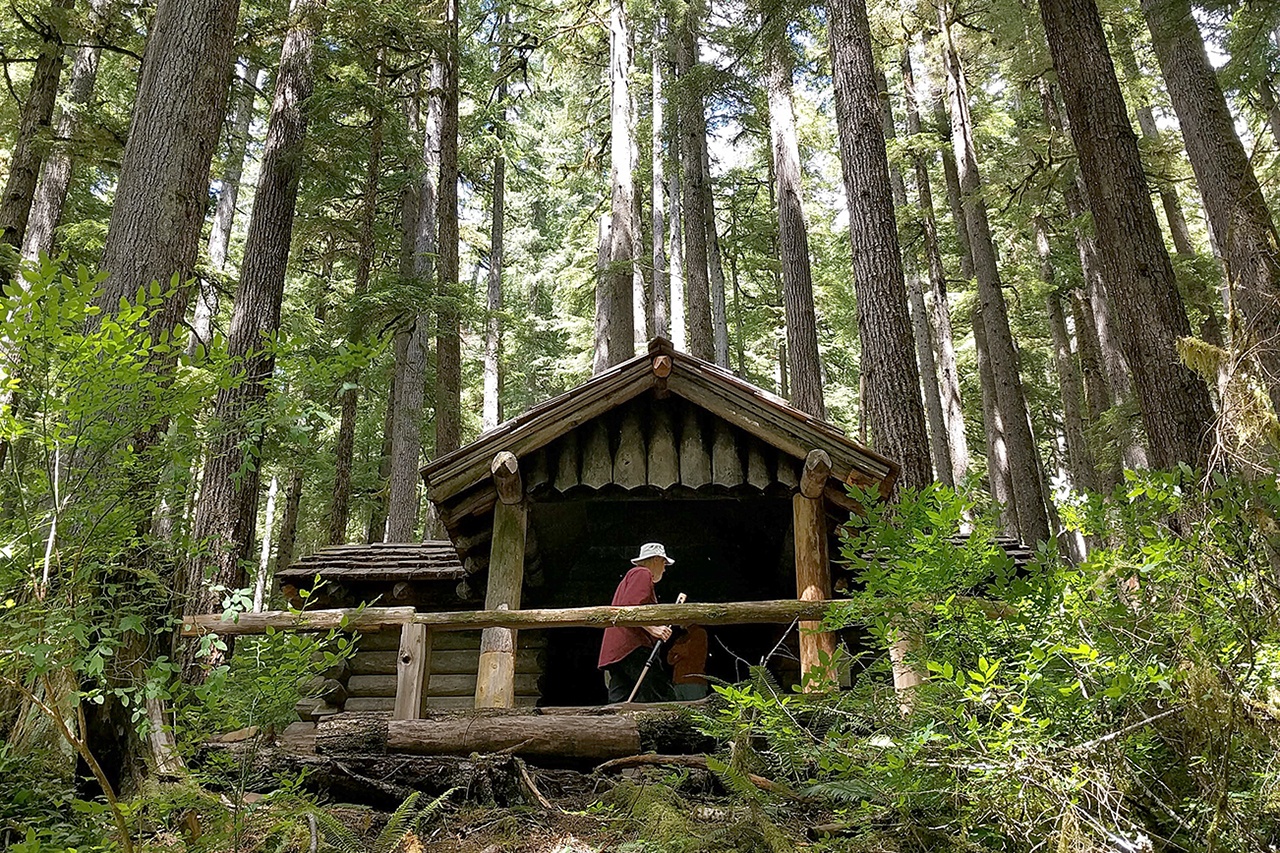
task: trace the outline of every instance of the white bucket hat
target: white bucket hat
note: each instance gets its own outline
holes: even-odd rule
[[[630,562],[637,565],[643,561],[653,557],[662,557],[668,566],[674,564],[674,560],[668,557],[663,544],[655,542],[650,542],[643,545],[638,556]]]

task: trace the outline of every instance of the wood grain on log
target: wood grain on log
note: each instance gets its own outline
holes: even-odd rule
[[[569,432],[557,444],[557,463],[554,484],[555,489],[562,492],[580,484],[579,465],[579,445],[577,432]]]
[[[748,624],[785,624],[795,619],[820,619],[829,607],[843,603],[839,601],[804,601],[785,599],[747,602],[664,604],[623,607],[604,606],[554,609],[425,612],[402,614],[400,608],[367,608],[363,613],[365,621],[390,626],[410,621],[441,631],[465,631],[488,627],[529,628],[635,626],[682,624],[721,625]],[[328,625],[336,625],[340,617],[355,611],[333,610],[299,614],[286,611],[271,611],[253,615],[255,619],[223,623],[217,615],[197,615],[184,622],[183,636],[192,636],[211,631],[227,635],[262,634],[269,627],[276,630],[317,631],[329,630]]]
[[[714,430],[712,453],[712,482],[719,486],[732,487],[743,484],[743,468],[734,433],[724,421],[716,419]]]
[[[832,464],[829,454],[822,450],[811,450],[806,456],[804,465],[799,484],[800,493],[805,497],[811,499],[818,499],[822,497],[827,480],[831,476]]]
[[[607,427],[602,419],[597,419],[585,427],[586,436],[582,446],[581,459],[581,484],[598,490],[613,482],[613,463]]]
[[[810,498],[798,492],[793,498],[793,518],[797,597],[806,601],[822,601],[830,598],[832,589],[825,510],[821,498]],[[830,633],[818,633],[819,622],[803,620],[800,624],[800,661],[806,689],[819,690],[835,685],[834,672],[828,672],[829,679],[823,681],[815,677],[825,655],[829,661],[835,650],[835,636]],[[806,466],[806,476],[811,469]]]
[[[647,458],[647,478],[649,485],[665,490],[679,482],[679,464],[670,405],[659,403],[653,410]]]
[[[680,483],[690,488],[697,488],[707,485],[711,482],[711,459],[704,441],[696,409],[686,405],[681,427],[680,448],[679,456],[680,464]]]
[[[467,755],[473,753],[509,752],[523,756],[550,756],[568,758],[609,758],[634,754],[640,750],[639,733],[635,721],[628,718],[602,718],[525,717],[469,720],[395,721],[388,726],[386,747],[388,751],[435,755]]]
[[[625,414],[620,429],[618,447],[613,459],[613,483],[629,490],[646,484],[646,453],[638,410],[633,405]]]
[[[432,633],[426,626],[412,624],[402,626],[401,641],[397,659],[397,675],[387,677],[392,682],[391,691],[396,698],[393,717],[397,719],[415,719],[421,716],[431,677]],[[379,678],[384,676],[352,676],[348,681],[348,690],[354,694],[368,693],[357,688],[360,679]]]

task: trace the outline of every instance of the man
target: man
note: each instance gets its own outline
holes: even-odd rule
[[[670,638],[673,630],[666,626],[610,627],[605,630],[597,667],[604,673],[610,703],[625,702],[634,687],[655,644]],[[628,571],[617,588],[611,602],[613,606],[632,606],[658,603],[654,587],[674,561],[668,557],[662,543],[651,542],[643,545],[638,556],[631,561],[634,567]],[[676,701],[676,693],[662,660],[655,661],[636,695],[635,701],[644,702]]]

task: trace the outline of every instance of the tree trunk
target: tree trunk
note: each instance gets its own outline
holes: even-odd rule
[[[654,335],[669,339],[671,335],[670,292],[671,278],[667,263],[664,241],[667,233],[665,196],[666,189],[663,135],[666,125],[664,116],[665,98],[663,87],[663,66],[665,62],[664,35],[665,16],[655,14],[650,48],[652,85],[651,104],[651,199],[652,263],[653,267],[650,306]]]
[[[98,302],[104,312],[114,313],[122,299],[134,300],[138,290],[156,280],[166,285],[175,274],[180,285],[150,329],[155,338],[174,331],[185,315],[187,296],[184,285],[194,273],[207,199],[209,168],[225,114],[239,0],[159,0],[147,42],[103,253],[102,268],[109,273]]]
[[[903,252],[903,260],[912,332],[921,383],[933,468],[936,478],[948,486],[954,486],[947,427],[942,404],[938,367],[933,344],[934,336],[925,299],[919,260],[914,251]],[[886,142],[896,139],[896,129],[886,77],[882,71],[877,74],[882,125]],[[890,161],[889,172],[895,210],[905,216],[910,215],[905,181],[898,166]]]
[[[269,592],[271,539],[274,522],[276,500],[278,492],[279,481],[277,476],[272,476],[268,490],[266,506],[264,510],[263,531],[258,570],[256,575],[253,602],[253,612],[262,612]]]
[[[265,85],[266,73],[256,71],[252,61],[243,61],[239,66],[237,76],[238,91],[231,123],[225,169],[220,179],[221,186],[210,231],[208,250],[211,265],[216,272],[225,272],[228,252],[253,114],[256,94]],[[188,343],[188,353],[193,355],[196,347],[209,344],[213,318],[218,310],[218,281],[202,278],[193,314],[191,338]]]
[[[949,7],[944,4],[939,7],[955,154],[972,257],[978,288],[979,311],[985,330],[987,354],[995,387],[995,403],[1004,434],[1013,489],[1013,500],[1019,538],[1030,545],[1049,540],[1050,533],[1048,513],[1044,500],[1038,451],[1029,425],[1026,400],[1020,376],[1017,355],[1010,329],[978,165],[968,101],[967,84],[950,31]]]
[[[1052,340],[1063,415],[1063,423],[1069,470],[1075,490],[1092,492],[1098,489],[1098,477],[1085,431],[1083,412],[1083,388],[1081,378],[1071,348],[1061,296],[1057,289],[1056,277],[1051,258],[1049,238],[1043,218],[1037,216],[1033,223],[1042,279],[1050,288],[1046,298],[1047,317]]]
[[[1191,240],[1188,226],[1176,188],[1170,185],[1167,180],[1159,180],[1156,184],[1176,254],[1194,258],[1196,252]],[[1133,43],[1133,36],[1127,24],[1118,19],[1112,25],[1116,55],[1126,79],[1132,84],[1140,85],[1145,78],[1138,62]],[[1142,99],[1134,105],[1140,131],[1144,139],[1158,145],[1161,137],[1151,104]]]
[[[42,154],[41,133],[48,131],[53,116],[65,54],[63,35],[59,29],[74,4],[73,0],[51,0],[46,20],[34,22],[42,29],[41,53],[35,62],[26,100],[21,106],[17,130],[9,157],[9,172],[0,201],[0,241],[18,250],[22,248],[41,169]],[[0,268],[0,293],[6,292],[13,270]]]
[[[1275,410],[1280,414],[1280,240],[1248,155],[1235,132],[1235,122],[1207,54],[1188,0],[1142,0],[1141,6],[1149,26],[1160,68],[1177,116],[1208,219],[1222,244],[1232,303],[1245,319],[1240,346],[1255,353]]]
[[[726,281],[723,268],[722,255],[717,224],[708,144],[705,133],[701,138],[701,156],[703,176],[703,209],[707,243],[713,338],[716,364],[727,368],[729,364],[726,301]]]
[[[391,479],[389,485],[387,542],[406,542],[414,540],[421,503],[419,496],[422,418],[425,391],[430,314],[420,309],[409,326],[396,335],[396,400],[393,428]],[[421,172],[418,185],[406,193],[403,217],[406,239],[413,247],[412,253],[402,253],[402,276],[416,280],[417,290],[425,295],[431,293],[437,242],[438,191],[443,67],[438,58],[433,61],[423,133]],[[418,119],[412,109],[408,123],[413,129]]]
[[[356,425],[358,412],[360,373],[356,368],[345,377],[340,394],[340,420],[335,452],[335,480],[330,512],[328,539],[330,545],[346,544],[350,515]],[[383,118],[381,106],[375,106],[371,119],[370,142],[358,240],[358,254],[354,280],[353,301],[357,306],[368,290],[376,248],[375,228],[377,215],[378,186],[382,168]],[[364,338],[364,319],[358,312],[353,311],[348,339],[355,344]],[[375,75],[381,81],[383,70],[382,56],[378,56]]]
[[[942,98],[944,96],[940,92],[934,101],[934,118],[941,148],[941,154],[949,208],[956,233],[960,256],[961,276],[966,283],[972,282],[974,275],[974,266],[967,222],[965,216],[960,180],[952,143],[954,132]]]
[[[384,414],[383,439],[379,454],[378,475],[378,491],[375,496],[366,530],[365,542],[370,544],[385,541],[389,497],[388,491],[391,461],[391,449],[393,437],[395,403],[397,398],[395,373],[393,368],[392,377],[389,385]]]
[[[986,325],[983,321],[980,304],[975,307],[972,318],[976,357],[982,391],[983,423],[987,446],[988,487],[993,500],[999,507],[1001,528],[1007,533],[1017,533],[1017,520],[1012,477],[1008,454],[1005,430],[997,400],[996,383],[991,364],[987,339]]]
[[[778,230],[778,258],[782,276],[787,342],[789,356],[791,401],[794,406],[820,419],[826,417],[817,333],[807,227],[804,214],[798,145],[791,94],[792,71],[791,46],[785,29],[778,22],[766,21],[764,43],[768,103]],[[874,158],[874,150],[862,152],[843,145],[842,159],[859,156]],[[858,96],[856,89],[846,89],[845,98]],[[882,451],[896,458],[888,449],[881,447]],[[887,440],[887,436],[877,435],[877,440]]]
[[[55,231],[60,222],[71,179],[73,166],[72,143],[77,133],[83,111],[87,108],[95,88],[101,48],[91,43],[75,48],[70,82],[66,96],[67,104],[59,112],[55,134],[60,144],[52,148],[43,162],[22,246],[22,257],[29,261],[35,261],[41,253],[50,254],[53,248]],[[107,0],[90,0],[90,31],[83,34],[88,41],[97,41],[108,22],[105,18],[111,8]]]
[[[1042,15],[1096,229],[1104,279],[1119,316],[1119,338],[1132,375],[1147,434],[1152,464],[1170,470],[1182,461],[1199,467],[1207,463],[1208,439],[1213,419],[1208,387],[1178,359],[1177,341],[1191,332],[1151,203],[1135,137],[1129,122],[1094,0],[1039,0]]]
[[[968,448],[956,360],[945,270],[940,249],[927,161],[924,155],[914,148],[912,158],[915,171],[923,239],[928,269],[931,295],[930,315],[932,322],[928,324],[933,336],[930,347],[935,354],[939,389],[947,433],[947,457],[950,461],[949,482],[953,485],[962,484],[968,470]],[[908,132],[913,139],[922,134],[918,99],[909,49],[904,44],[901,61],[906,96]]]
[[[611,132],[611,215],[605,265],[597,283],[597,334],[594,372],[600,372],[634,356],[634,330],[633,275],[636,258],[636,222],[633,218],[635,204],[632,159],[634,137],[628,81],[632,70],[631,47],[623,0],[610,0],[610,53],[609,76]]]
[[[460,302],[462,295],[459,280],[458,154],[460,49],[458,0],[445,0],[445,36],[443,40],[440,139],[440,174],[437,199],[439,308],[437,312],[436,417],[435,454],[440,457],[461,446],[461,345]]]
[[[304,479],[304,471],[300,467],[294,469],[291,474],[277,544],[275,565],[278,569],[287,568],[292,564],[295,551]]]
[[[829,0],[830,44],[842,171],[850,215],[850,228],[865,393],[862,401],[876,449],[901,463],[900,486],[921,489],[932,481],[918,370],[913,352],[905,286],[892,204],[887,155],[877,99],[877,79],[864,0]]]
[[[1270,131],[1276,146],[1280,149],[1280,104],[1275,93],[1274,82],[1274,77],[1264,77],[1259,86],[1258,93],[1259,103],[1265,114]]]
[[[670,319],[671,339],[675,348],[681,351],[688,351],[687,316],[685,309],[684,238],[682,223],[682,202],[680,146],[680,137],[677,118],[679,111],[674,110],[669,123],[668,148],[671,168],[668,180],[668,200],[670,204],[670,213],[668,227],[668,253],[670,276]]]
[[[502,147],[505,135],[507,87],[505,77],[501,77],[496,92],[499,115],[494,131],[498,146],[493,165],[493,177],[489,266],[487,284],[486,334],[483,373],[483,399],[482,430],[486,431],[497,426],[502,420],[501,398],[502,380],[500,361],[502,350],[502,286],[505,214],[505,154]],[[506,74],[500,58],[498,74]]]
[[[291,25],[282,48],[279,73],[246,242],[245,257],[228,335],[228,356],[243,374],[243,381],[219,391],[214,404],[213,421],[221,425],[208,450],[193,526],[193,540],[209,545],[209,559],[191,561],[185,582],[185,614],[217,612],[221,605],[220,594],[211,591],[212,585],[234,590],[245,586],[244,566],[255,538],[260,473],[259,454],[263,439],[264,408],[274,367],[274,352],[262,343],[278,332],[307,123],[306,103],[313,89],[312,56],[314,41],[323,22],[324,0],[292,0],[290,11]],[[200,678],[200,670],[188,656],[183,676],[189,680]]]
[[[699,63],[697,29],[704,10],[701,0],[686,0],[680,3],[681,13],[676,25],[676,59],[679,79],[678,126],[680,144],[683,239],[684,304],[687,348],[690,354],[707,361],[715,360],[708,271],[708,251],[704,221],[703,173],[701,151],[705,143],[706,127],[702,93],[695,88],[696,81],[692,72]]]

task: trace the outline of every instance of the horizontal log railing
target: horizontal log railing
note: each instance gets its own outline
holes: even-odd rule
[[[306,611],[275,611],[256,613],[198,615],[184,619],[182,630],[184,637],[215,633],[228,636],[262,634],[280,631],[308,632],[347,631],[377,631],[397,628],[401,631],[393,720],[419,720],[426,709],[427,682],[430,677],[431,635],[439,631],[459,631],[498,628],[508,629],[675,625],[698,624],[705,625],[762,624],[820,620],[830,606],[841,602],[829,600],[810,601],[789,599],[746,602],[583,607],[554,609],[417,612],[411,607],[376,607]]]
[[[494,627],[515,629],[585,627],[632,627],[692,624],[706,625],[767,624],[820,620],[831,606],[843,603],[838,600],[807,601],[786,599],[744,602],[665,604],[634,606],[602,606],[551,609],[418,612],[411,607],[377,607],[304,611],[270,611],[225,617],[221,614],[198,615],[184,619],[182,634],[190,637],[212,632],[227,636],[261,634],[271,631],[326,632],[331,630],[374,631],[408,625],[422,625],[433,631],[465,631]]]

